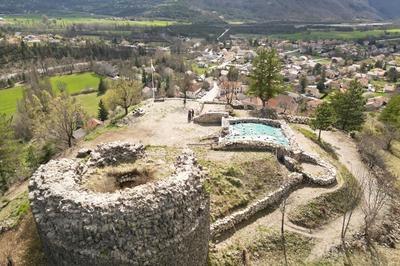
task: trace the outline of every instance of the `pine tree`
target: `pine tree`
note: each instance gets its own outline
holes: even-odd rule
[[[108,111],[105,106],[102,100],[99,101],[98,110],[98,119],[102,121],[104,121],[108,119]]]
[[[281,74],[282,64],[278,54],[275,49],[261,49],[258,53],[257,57],[253,60],[253,70],[250,76],[250,88],[248,92],[250,96],[255,96],[261,99],[264,108],[266,105],[267,101],[275,96],[283,90],[283,78]]]
[[[331,105],[325,102],[319,106],[318,107],[316,111],[316,115],[315,119],[312,120],[311,125],[314,130],[319,130],[318,139],[319,142],[321,138],[321,132],[322,130],[326,130],[335,123],[335,116],[334,111]]]
[[[104,79],[102,78],[101,77],[100,82],[98,88],[98,96],[103,95],[106,93],[107,89],[107,85]]]
[[[361,84],[357,81],[353,81],[350,85],[349,89],[345,92],[340,92],[334,95],[332,99],[332,106],[334,110],[337,119],[336,124],[340,129],[348,131],[360,129],[365,120],[365,114],[364,116],[365,106],[366,101],[363,96],[363,90]]]
[[[147,84],[147,77],[145,69],[142,69],[142,82],[145,87]]]

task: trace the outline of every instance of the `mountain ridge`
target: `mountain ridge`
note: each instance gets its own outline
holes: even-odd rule
[[[0,0],[0,10],[4,13],[17,13],[82,12],[103,15],[138,17],[162,17],[172,19],[194,19],[198,17],[217,17],[232,20],[277,21],[336,21],[379,20],[400,18],[400,4],[393,0],[254,0],[247,2],[240,0],[65,0],[61,2],[53,0]]]

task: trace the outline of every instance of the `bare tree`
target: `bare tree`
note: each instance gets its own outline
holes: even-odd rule
[[[284,256],[285,264],[286,266],[288,265],[287,252],[286,247],[285,230],[284,223],[285,225],[285,218],[287,202],[287,201],[286,197],[282,202],[280,206],[281,216],[281,235],[282,247]]]
[[[347,181],[343,190],[344,195],[343,196],[347,203],[345,206],[345,208],[342,219],[341,233],[341,237],[342,247],[345,253],[348,265],[352,265],[349,252],[347,248],[346,241],[346,237],[352,217],[354,211],[360,202],[364,194],[363,188],[363,184],[359,184],[355,178],[351,176],[349,176]]]
[[[141,91],[142,85],[140,82],[132,80],[123,80],[121,79],[112,86],[107,92],[105,96],[106,103],[110,109],[114,109],[118,106],[121,106],[124,110],[127,116],[129,109],[131,106],[139,103],[141,99]]]
[[[376,224],[378,216],[390,197],[390,190],[392,182],[391,182],[386,174],[382,172],[375,175],[369,174],[365,176],[364,187],[365,194],[363,200],[361,207],[364,215],[364,232],[366,243],[372,253],[374,248],[372,243],[373,235],[373,229]],[[372,254],[374,259],[377,258],[376,254]]]

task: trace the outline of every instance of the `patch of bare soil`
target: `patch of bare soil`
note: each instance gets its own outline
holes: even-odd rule
[[[12,263],[11,265],[23,265],[36,266],[46,265],[44,255],[42,250],[42,246],[32,214],[29,212],[24,218],[20,224],[16,229],[6,232],[0,235],[0,265],[9,265],[8,263]]]
[[[301,165],[303,169],[304,173],[309,174],[313,176],[320,176],[327,172],[325,168],[318,165],[306,163],[302,163]]]
[[[174,168],[174,163],[180,151],[180,149],[169,147],[164,147],[150,146],[146,148],[145,155],[141,158],[137,159],[134,163],[127,164],[123,164],[116,166],[111,166],[97,169],[83,177],[83,181],[82,186],[95,192],[102,193],[111,193],[121,189],[130,188],[148,183],[149,182],[154,182],[168,177],[173,174]]]

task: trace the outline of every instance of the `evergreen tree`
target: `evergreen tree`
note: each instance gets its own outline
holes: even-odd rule
[[[307,88],[308,84],[308,81],[306,76],[304,74],[302,77],[301,75],[300,81],[301,93],[304,93],[306,88]]]
[[[147,75],[145,69],[142,69],[142,82],[145,87],[147,84]]]
[[[324,93],[326,89],[326,87],[324,81],[321,79],[317,84],[317,89],[322,93]]]
[[[387,77],[390,82],[397,82],[398,78],[399,78],[399,74],[396,68],[392,67],[392,69],[391,67],[387,73]]]
[[[319,142],[321,138],[321,132],[322,130],[326,130],[335,123],[335,116],[334,111],[331,105],[325,102],[319,106],[318,107],[316,111],[315,117],[316,118],[312,120],[311,125],[314,130],[319,130],[318,139]]]
[[[98,110],[98,119],[104,122],[104,121],[108,119],[108,111],[105,106],[102,100],[99,101]]]
[[[400,130],[400,95],[393,97],[382,112],[380,118],[380,120],[390,125],[395,127]]]
[[[366,101],[363,96],[363,90],[361,84],[357,81],[352,81],[349,88],[346,92],[339,92],[334,95],[332,99],[332,106],[335,112],[336,118],[336,124],[340,129],[348,131],[360,129],[365,120],[365,116],[363,112],[365,111],[365,105]]]
[[[283,90],[283,78],[280,72],[282,68],[282,63],[276,50],[272,49],[260,49],[257,56],[253,62],[253,70],[250,76],[250,87],[248,91],[249,95],[259,97],[263,103],[263,107],[267,107],[266,106],[267,101],[275,96]]]
[[[235,67],[231,66],[230,68],[227,76],[229,81],[234,82],[238,81],[239,77],[239,72]]]
[[[107,85],[104,79],[102,78],[101,77],[100,82],[98,88],[98,96],[103,95],[106,93],[107,89]]]

